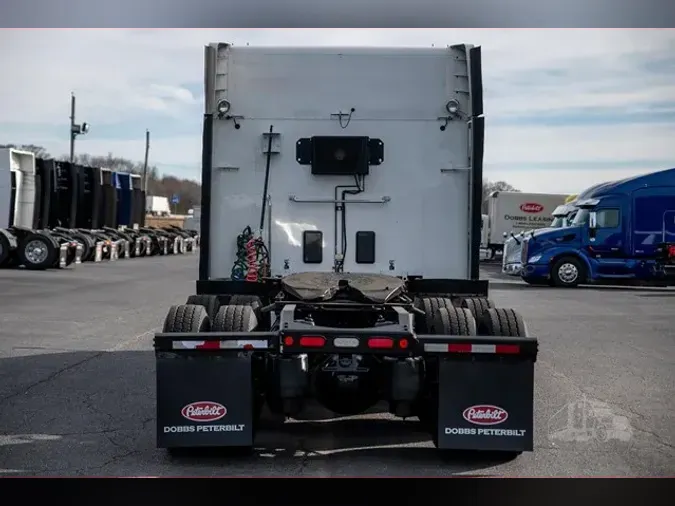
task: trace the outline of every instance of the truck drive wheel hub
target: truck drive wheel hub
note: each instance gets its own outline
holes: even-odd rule
[[[576,266],[570,263],[566,263],[561,265],[558,271],[559,278],[566,283],[571,283],[575,281],[578,277],[578,270]]]
[[[25,248],[25,255],[28,260],[33,264],[37,264],[41,263],[45,261],[48,255],[47,249],[42,241],[37,240],[33,240],[28,243]]]

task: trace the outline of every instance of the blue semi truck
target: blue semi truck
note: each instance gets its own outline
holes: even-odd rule
[[[520,275],[528,284],[547,284],[559,287],[574,287],[580,284],[643,284],[666,285],[673,284],[672,268],[675,262],[675,168],[608,183],[596,187],[590,197],[578,199],[574,204],[578,209],[570,225],[562,228],[550,229],[526,236],[522,241]]]

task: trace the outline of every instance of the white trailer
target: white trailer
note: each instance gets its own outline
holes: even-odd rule
[[[171,212],[168,198],[161,196],[146,196],[146,213],[154,215],[162,216],[166,216],[171,214]]]
[[[440,449],[482,449],[516,453],[533,450],[533,374],[538,340],[527,336],[524,320],[512,309],[496,309],[487,296],[488,282],[479,278],[484,128],[480,49],[461,44],[443,49],[379,48],[260,48],[213,44],[205,49],[205,109],[203,135],[200,266],[195,296],[169,310],[161,333],[155,334],[158,447],[174,450],[188,447],[252,447],[263,405],[280,416],[298,416],[310,401],[344,416],[361,414],[383,399],[393,415],[418,417]],[[484,426],[498,424],[501,431],[486,430]]]
[[[493,258],[496,253],[502,253],[506,238],[526,231],[533,230],[550,226],[553,220],[552,212],[568,198],[568,194],[553,194],[495,191],[488,196],[488,226],[487,241],[483,243],[482,247],[490,251]]]

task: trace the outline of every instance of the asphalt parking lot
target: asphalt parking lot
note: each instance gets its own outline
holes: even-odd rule
[[[155,448],[154,360],[151,350],[152,333],[159,327],[170,304],[182,303],[193,291],[197,268],[196,256],[173,256],[77,266],[73,272],[59,271],[42,272],[0,271],[0,475],[97,476],[445,476],[455,474],[554,476],[659,476],[675,474],[675,291],[614,290],[533,288],[498,278],[491,296],[500,307],[514,307],[525,316],[531,333],[540,338],[540,355],[536,365],[535,406],[535,451],[505,462],[491,456],[478,458],[470,454],[439,454],[414,420],[402,422],[380,414],[324,422],[294,422],[260,432],[253,456],[227,457],[218,454],[176,459]],[[608,429],[601,433],[595,429],[601,422]]]

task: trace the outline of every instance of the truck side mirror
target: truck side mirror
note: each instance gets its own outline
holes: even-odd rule
[[[592,229],[596,229],[597,227],[597,215],[596,211],[591,211],[589,215],[589,228]]]
[[[589,236],[591,241],[594,241],[596,236],[597,220],[597,214],[594,210],[589,213]]]

